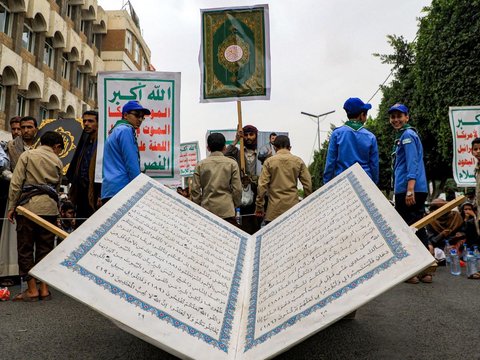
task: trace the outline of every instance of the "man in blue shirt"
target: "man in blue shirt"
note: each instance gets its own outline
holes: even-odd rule
[[[136,134],[136,130],[140,127],[145,115],[150,115],[150,111],[142,106],[136,101],[129,101],[122,107],[122,119],[116,122],[115,126],[110,132],[104,147],[103,160],[103,178],[101,194],[102,203],[106,203],[111,198],[124,188],[127,184],[140,174],[140,158]]]
[[[409,110],[405,105],[398,103],[391,107],[388,111],[391,125],[397,132],[393,152],[393,171],[395,202],[395,208],[408,225],[410,225],[421,219],[425,214],[424,204],[427,198],[428,190],[425,169],[423,159],[423,147],[419,137],[415,129],[408,124],[409,118]],[[424,272],[419,275],[407,280],[407,282],[416,284],[420,281],[428,283],[432,282],[432,277],[430,272]],[[424,229],[421,229],[415,233],[426,246],[428,240]]]
[[[394,157],[393,163],[395,204],[397,210],[407,223],[411,224],[423,217],[424,213],[424,204],[427,198],[428,190],[425,169],[423,159],[423,148],[419,137],[415,129],[408,124],[409,118],[408,109],[405,105],[397,103],[389,109],[390,122],[392,126],[397,132],[393,153]]]
[[[355,163],[359,163],[372,180],[377,184],[379,180],[379,158],[377,142],[375,135],[363,127],[367,119],[367,113],[371,106],[370,104],[365,104],[360,98],[348,98],[344,105],[344,109],[347,113],[348,121],[342,126],[335,129],[330,138],[329,145],[324,173],[324,183],[326,183],[347,169]]]

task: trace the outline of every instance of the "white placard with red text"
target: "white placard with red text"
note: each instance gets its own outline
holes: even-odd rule
[[[118,120],[122,119],[122,107],[130,100],[138,101],[144,107],[150,110],[151,114],[146,116],[141,126],[137,131],[137,135],[140,155],[140,163],[142,172],[166,185],[176,185],[180,183],[179,157],[180,147],[180,73],[166,72],[142,72],[127,71],[123,72],[102,72],[98,74],[99,122],[99,132],[96,171],[95,177],[97,182],[102,182],[103,147],[109,132]]]
[[[452,130],[453,142],[453,173],[457,186],[466,187],[474,187],[476,183],[475,178],[475,171],[476,161],[472,154],[472,148],[471,144],[474,139],[480,137],[480,106],[468,106],[464,107],[449,107],[449,113],[450,125]]]

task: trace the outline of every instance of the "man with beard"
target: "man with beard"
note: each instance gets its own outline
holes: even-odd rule
[[[24,151],[34,149],[34,141],[38,131],[38,127],[37,122],[35,118],[30,116],[25,116],[20,121],[20,125],[21,135],[8,142],[6,148],[10,161],[10,166],[11,170],[10,174],[5,175],[9,178],[11,178],[13,170],[14,170],[20,156]]]
[[[259,161],[263,164],[267,158],[271,157],[271,156],[275,155],[276,151],[274,146],[274,142],[277,136],[278,135],[274,132],[269,134],[269,143],[265,145],[260,149],[258,157]]]
[[[255,215],[255,200],[257,193],[257,188],[258,180],[261,170],[261,164],[258,160],[257,141],[258,133],[258,129],[252,125],[246,125],[242,129],[238,129],[234,142],[227,147],[224,155],[234,158],[241,168],[240,161],[240,151],[236,146],[243,137],[245,169],[242,169],[242,183],[243,187],[242,198],[242,204],[240,208],[242,219],[241,229],[250,234],[253,234],[260,229],[260,224]]]
[[[80,220],[90,217],[101,205],[100,194],[101,184],[94,181],[96,156],[97,148],[98,120],[98,111],[85,111],[82,117],[83,123],[83,133],[67,172],[66,176],[71,184],[69,195],[70,199],[76,207],[76,216],[81,219],[77,221],[77,227],[85,220]]]

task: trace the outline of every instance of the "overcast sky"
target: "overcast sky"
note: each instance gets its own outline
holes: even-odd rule
[[[308,164],[313,160],[313,149],[317,147],[316,139],[317,129],[316,120],[300,114],[302,110],[316,115],[333,110],[337,112],[320,119],[321,141],[324,141],[331,123],[340,126],[345,119],[343,104],[348,97],[360,97],[364,102],[370,98],[390,73],[391,67],[383,64],[372,53],[384,54],[393,52],[387,42],[387,35],[403,35],[409,42],[415,38],[418,22],[423,7],[429,5],[431,1],[421,0],[386,1],[382,0],[335,0],[278,0],[267,2],[252,1],[202,0],[130,0],[139,17],[144,38],[151,51],[151,60],[157,71],[168,71],[181,72],[181,142],[200,141],[202,159],[205,155],[205,135],[207,130],[235,128],[237,121],[236,102],[200,104],[200,72],[198,62],[200,43],[200,9],[243,6],[268,3],[270,19],[271,69],[271,99],[267,101],[242,101],[243,124],[253,124],[260,130],[290,132],[293,153],[301,157]],[[119,10],[126,0],[98,0],[98,4],[106,10]],[[381,97],[380,91],[372,100],[372,115],[376,115]]]

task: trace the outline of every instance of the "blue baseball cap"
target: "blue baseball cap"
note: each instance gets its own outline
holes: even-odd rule
[[[362,112],[369,112],[367,111],[371,109],[371,104],[365,104],[361,99],[357,98],[350,98],[345,101],[343,108],[349,116],[350,115],[354,115],[359,114]]]
[[[142,111],[144,115],[149,115],[151,114],[150,110],[149,110],[145,108],[137,101],[131,100],[132,101],[128,101],[123,107],[122,110],[122,114],[125,113],[127,113],[131,111]]]
[[[400,103],[396,103],[391,107],[390,108],[388,112],[389,114],[393,112],[394,111],[398,111],[403,113],[407,115],[408,115],[409,110],[408,109],[406,106]]]

